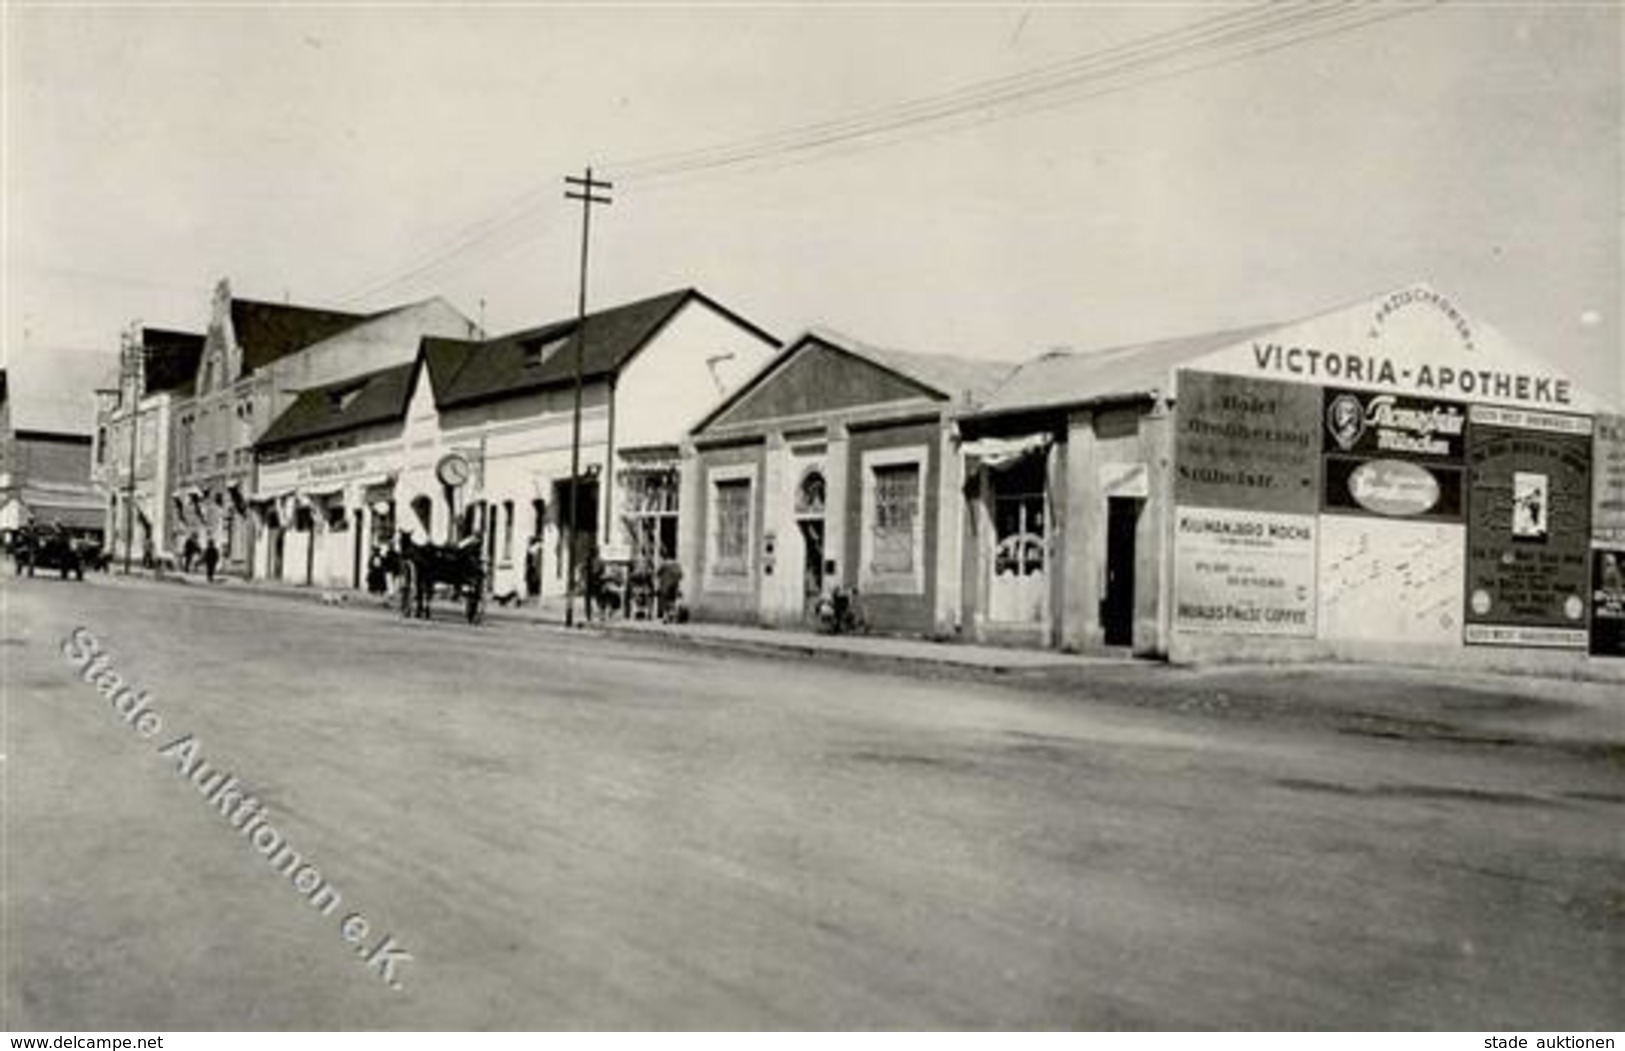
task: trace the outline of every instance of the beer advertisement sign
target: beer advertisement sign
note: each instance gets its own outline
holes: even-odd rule
[[[1462,516],[1462,465],[1467,415],[1465,406],[1458,403],[1375,392],[1331,388],[1324,391],[1324,510],[1396,518],[1460,521]]]

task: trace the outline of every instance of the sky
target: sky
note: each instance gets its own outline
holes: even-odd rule
[[[1235,34],[1204,49],[1171,47],[1217,18],[1311,17],[1310,8],[1159,4],[470,6],[398,5],[28,6],[7,2],[3,21],[3,330],[7,356],[67,347],[113,348],[130,322],[202,330],[214,281],[225,275],[239,296],[370,311],[437,294],[498,332],[574,313],[580,226],[560,180],[589,163],[616,183],[613,205],[594,212],[590,298],[600,305],[692,285],[787,339],[815,324],[895,348],[1014,360],[1064,346],[1081,350],[1296,318],[1422,280],[1612,402],[1625,402],[1621,323],[1621,5],[1443,3],[1377,10],[1386,20],[1300,40]],[[869,113],[920,115],[907,105],[988,82],[1061,68],[1081,71],[1071,87],[818,149],[684,173],[636,162]],[[1144,59],[1104,75],[1112,56]]]

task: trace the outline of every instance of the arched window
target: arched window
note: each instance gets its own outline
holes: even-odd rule
[[[795,513],[799,516],[823,516],[826,505],[826,483],[824,475],[820,470],[814,468],[807,471],[798,485],[795,501]]]

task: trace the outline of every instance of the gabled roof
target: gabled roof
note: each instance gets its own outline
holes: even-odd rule
[[[148,393],[172,392],[185,395],[193,391],[205,341],[203,334],[148,327],[142,329],[142,344],[146,353],[145,388]]]
[[[949,400],[974,403],[988,396],[1015,368],[1012,363],[968,359],[947,355],[894,350],[865,343],[829,328],[815,327],[803,338],[813,338],[825,344],[861,357],[930,389]]]
[[[867,366],[893,378],[891,393],[868,391],[869,403],[875,404],[915,396],[929,400],[963,405],[974,404],[986,396],[1013,368],[1012,364],[878,348],[827,328],[815,327],[790,343],[690,430],[695,435],[713,426],[734,426],[726,417],[759,393],[780,377],[788,376],[797,368],[796,362],[811,348],[822,347]],[[786,411],[782,404],[774,413]],[[809,411],[804,407],[789,411]]]
[[[575,371],[574,341],[578,322],[573,317],[479,342],[428,337],[421,344],[437,405],[442,408],[471,404],[574,383]],[[683,308],[696,299],[777,346],[778,340],[690,287],[592,313],[587,316],[586,341],[582,349],[582,377],[589,380],[618,373]]]
[[[1171,368],[1279,327],[1276,323],[1085,352],[1051,352],[1025,363],[1008,376],[982,405],[978,415],[994,415],[1145,396],[1165,388]]]
[[[235,298],[231,300],[230,315],[237,342],[242,351],[242,370],[245,375],[286,356],[381,314],[365,315],[315,308]]]
[[[257,448],[281,446],[404,418],[417,363],[410,362],[302,391],[288,408],[276,418],[256,443]]]

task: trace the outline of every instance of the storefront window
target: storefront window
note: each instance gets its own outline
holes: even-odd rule
[[[748,572],[748,556],[750,544],[750,517],[751,483],[748,477],[716,481],[714,489],[714,526],[715,574],[744,575]]]
[[[679,488],[678,472],[674,469],[630,469],[620,476],[624,487],[623,518],[627,543],[634,561],[659,563],[677,559]]]
[[[871,567],[876,574],[912,574],[915,566],[916,521],[919,513],[920,466],[917,462],[875,466],[873,470],[874,504]]]

